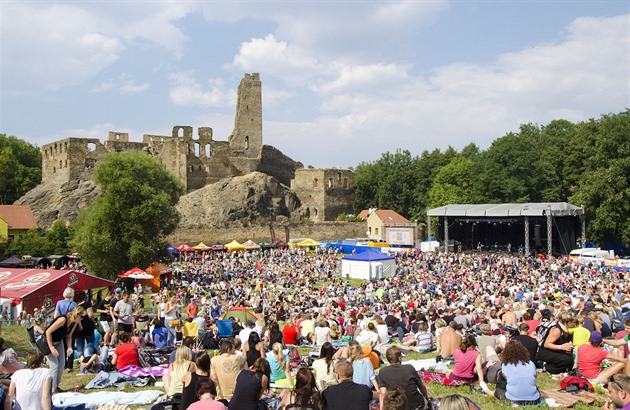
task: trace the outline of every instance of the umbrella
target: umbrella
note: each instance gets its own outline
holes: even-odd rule
[[[120,278],[141,279],[153,279],[153,276],[147,273],[143,270],[137,267],[135,267],[119,275]]]
[[[375,291],[375,295],[378,299],[382,299],[382,296],[384,292],[384,290],[383,288],[379,288]]]
[[[259,244],[260,248],[274,248],[275,246],[274,244],[264,241]]]

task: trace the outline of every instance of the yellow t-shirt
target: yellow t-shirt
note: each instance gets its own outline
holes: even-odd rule
[[[574,347],[578,347],[589,342],[590,336],[590,331],[582,326],[577,326],[577,327],[569,329],[569,333],[574,335],[572,340]]]

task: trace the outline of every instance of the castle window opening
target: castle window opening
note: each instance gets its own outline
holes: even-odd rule
[[[197,142],[194,143],[194,148],[195,156],[198,157],[199,157],[200,153],[200,144]]]
[[[200,164],[198,167],[198,171],[201,171],[202,170],[202,166]]]
[[[194,172],[194,165],[191,165],[190,168],[190,172]]]
[[[318,186],[318,180],[319,179],[315,178],[313,180],[313,188],[317,188]]]
[[[65,142],[64,145],[64,151],[67,152],[68,150],[68,142]]]
[[[184,129],[182,128],[178,128],[177,135],[179,137],[183,137],[184,135]]]
[[[88,151],[92,152],[96,150],[96,144],[94,143],[88,143],[87,146]]]
[[[115,138],[116,140],[120,140],[120,134],[115,134]]]
[[[56,142],[54,145],[54,150],[56,154],[58,152],[58,148]]]
[[[338,181],[341,182],[341,175],[340,171],[337,175],[338,177]]]
[[[328,188],[332,188],[333,186],[333,180],[334,179],[330,178],[328,180]]]
[[[375,228],[375,235],[379,236],[377,235],[379,235],[378,228]]]
[[[207,164],[205,167],[205,171],[208,172],[209,172],[209,167]]]
[[[210,144],[206,144],[205,147],[205,156],[206,158],[210,158],[211,154],[211,148]]]
[[[56,167],[53,167],[53,173],[56,173]]]
[[[313,211],[313,213],[314,217],[318,217],[318,210],[316,207]]]
[[[246,136],[245,139],[245,148],[246,150],[249,149],[249,136]]]
[[[344,178],[343,184],[345,189],[348,189],[348,178]]]
[[[90,169],[94,168],[95,164],[96,164],[96,160],[92,158],[86,158],[84,163],[86,169]]]
[[[68,163],[67,158],[64,162],[64,167],[67,168],[68,167]]]
[[[59,164],[60,170],[63,166],[63,161],[61,160],[60,159]]]

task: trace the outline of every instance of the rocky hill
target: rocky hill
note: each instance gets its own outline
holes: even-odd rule
[[[181,197],[177,207],[183,217],[179,228],[219,227],[247,224],[276,219],[299,220],[301,215],[301,202],[294,192],[271,176],[257,171],[243,176],[227,178],[206,186]],[[44,228],[50,228],[55,220],[60,219],[73,222],[80,211],[89,205],[99,193],[98,189],[92,181],[77,181],[60,185],[48,184],[41,184],[19,199],[16,204],[30,205],[38,225]]]
[[[272,218],[283,217],[292,220],[299,220],[301,204],[297,195],[286,186],[280,183],[274,178],[266,174],[258,172],[254,172],[243,176],[228,178],[207,186],[181,197],[177,207],[182,216],[180,228],[188,228],[206,226],[220,227],[237,223],[245,225],[263,221],[268,221]]]
[[[56,220],[60,219],[65,221],[74,222],[79,212],[90,204],[95,199],[99,192],[95,183],[90,180],[87,181],[75,180],[70,182],[59,185],[55,184],[40,184],[28,192],[14,203],[17,205],[29,205],[39,227],[49,229]]]

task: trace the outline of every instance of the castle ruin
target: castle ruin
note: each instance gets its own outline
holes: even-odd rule
[[[42,184],[60,185],[73,181],[87,181],[92,179],[94,167],[109,153],[134,150],[143,151],[154,157],[183,183],[187,194],[226,178],[245,175],[257,171],[271,176],[294,191],[302,202],[304,217],[314,221],[333,221],[339,214],[352,213],[353,197],[353,173],[348,170],[303,168],[301,163],[293,160],[272,146],[263,144],[262,123],[262,89],[259,73],[246,74],[239,84],[234,128],[227,141],[214,141],[212,127],[199,127],[195,137],[191,126],[174,126],[170,136],[144,134],[141,142],[130,142],[128,133],[110,132],[103,144],[99,139],[70,137],[42,146]]]

